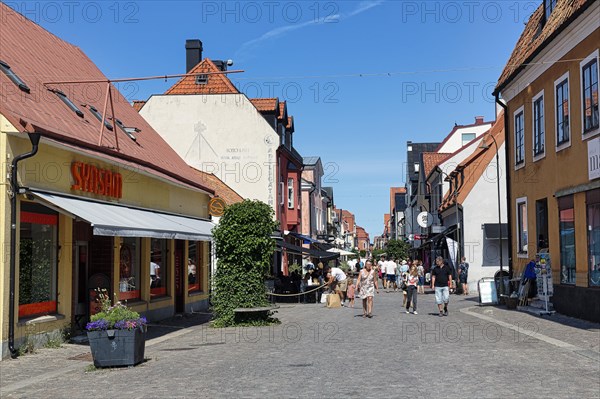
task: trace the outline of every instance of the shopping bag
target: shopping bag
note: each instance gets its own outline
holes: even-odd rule
[[[327,296],[327,307],[330,308],[337,308],[341,307],[341,303],[339,295],[338,295],[334,293]]]
[[[327,303],[327,297],[330,295],[326,293],[323,293],[321,297],[321,301],[320,302],[324,304]]]

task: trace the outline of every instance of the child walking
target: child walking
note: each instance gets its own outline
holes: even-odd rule
[[[349,284],[347,288],[347,297],[349,301],[351,309],[352,308],[354,308],[355,292],[355,286],[353,278],[350,278],[349,280]]]
[[[412,302],[413,314],[417,314],[417,286],[419,278],[416,264],[413,264],[410,268],[406,283],[407,285],[407,291],[406,312],[408,315],[410,306]]]

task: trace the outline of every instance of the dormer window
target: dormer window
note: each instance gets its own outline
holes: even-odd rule
[[[84,116],[83,112],[66,96],[66,94],[59,90],[48,89],[54,93],[74,112],[80,117],[83,118]]]
[[[556,6],[557,0],[544,0],[545,17],[545,21],[548,21],[552,13]]]
[[[201,75],[197,75],[195,79],[195,84],[200,85],[206,85],[208,82],[208,75],[204,74],[199,74]]]
[[[100,112],[94,107],[92,106],[88,106],[89,109],[94,116],[100,121],[102,121],[102,116]],[[107,129],[112,131],[113,129],[113,127],[107,119],[104,119],[104,125]]]
[[[14,73],[14,72],[9,65],[4,62],[0,60],[0,70],[16,85],[23,91],[30,93],[30,89],[20,77]]]

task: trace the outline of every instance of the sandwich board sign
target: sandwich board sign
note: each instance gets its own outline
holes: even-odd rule
[[[498,299],[496,287],[496,283],[494,278],[481,278],[478,283],[479,297],[479,301],[480,305],[491,304],[498,304]]]

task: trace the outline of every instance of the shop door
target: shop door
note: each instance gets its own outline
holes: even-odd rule
[[[74,261],[75,281],[76,285],[74,290],[75,300],[75,307],[73,315],[73,323],[79,328],[83,330],[89,318],[88,305],[87,285],[88,277],[88,243],[85,241],[77,241],[75,247],[75,263]]]
[[[184,270],[185,262],[183,262],[184,252],[184,241],[177,240],[175,244],[175,309],[176,313],[183,313],[185,305],[185,293],[184,286],[185,288],[184,276],[187,276],[187,270]]]

